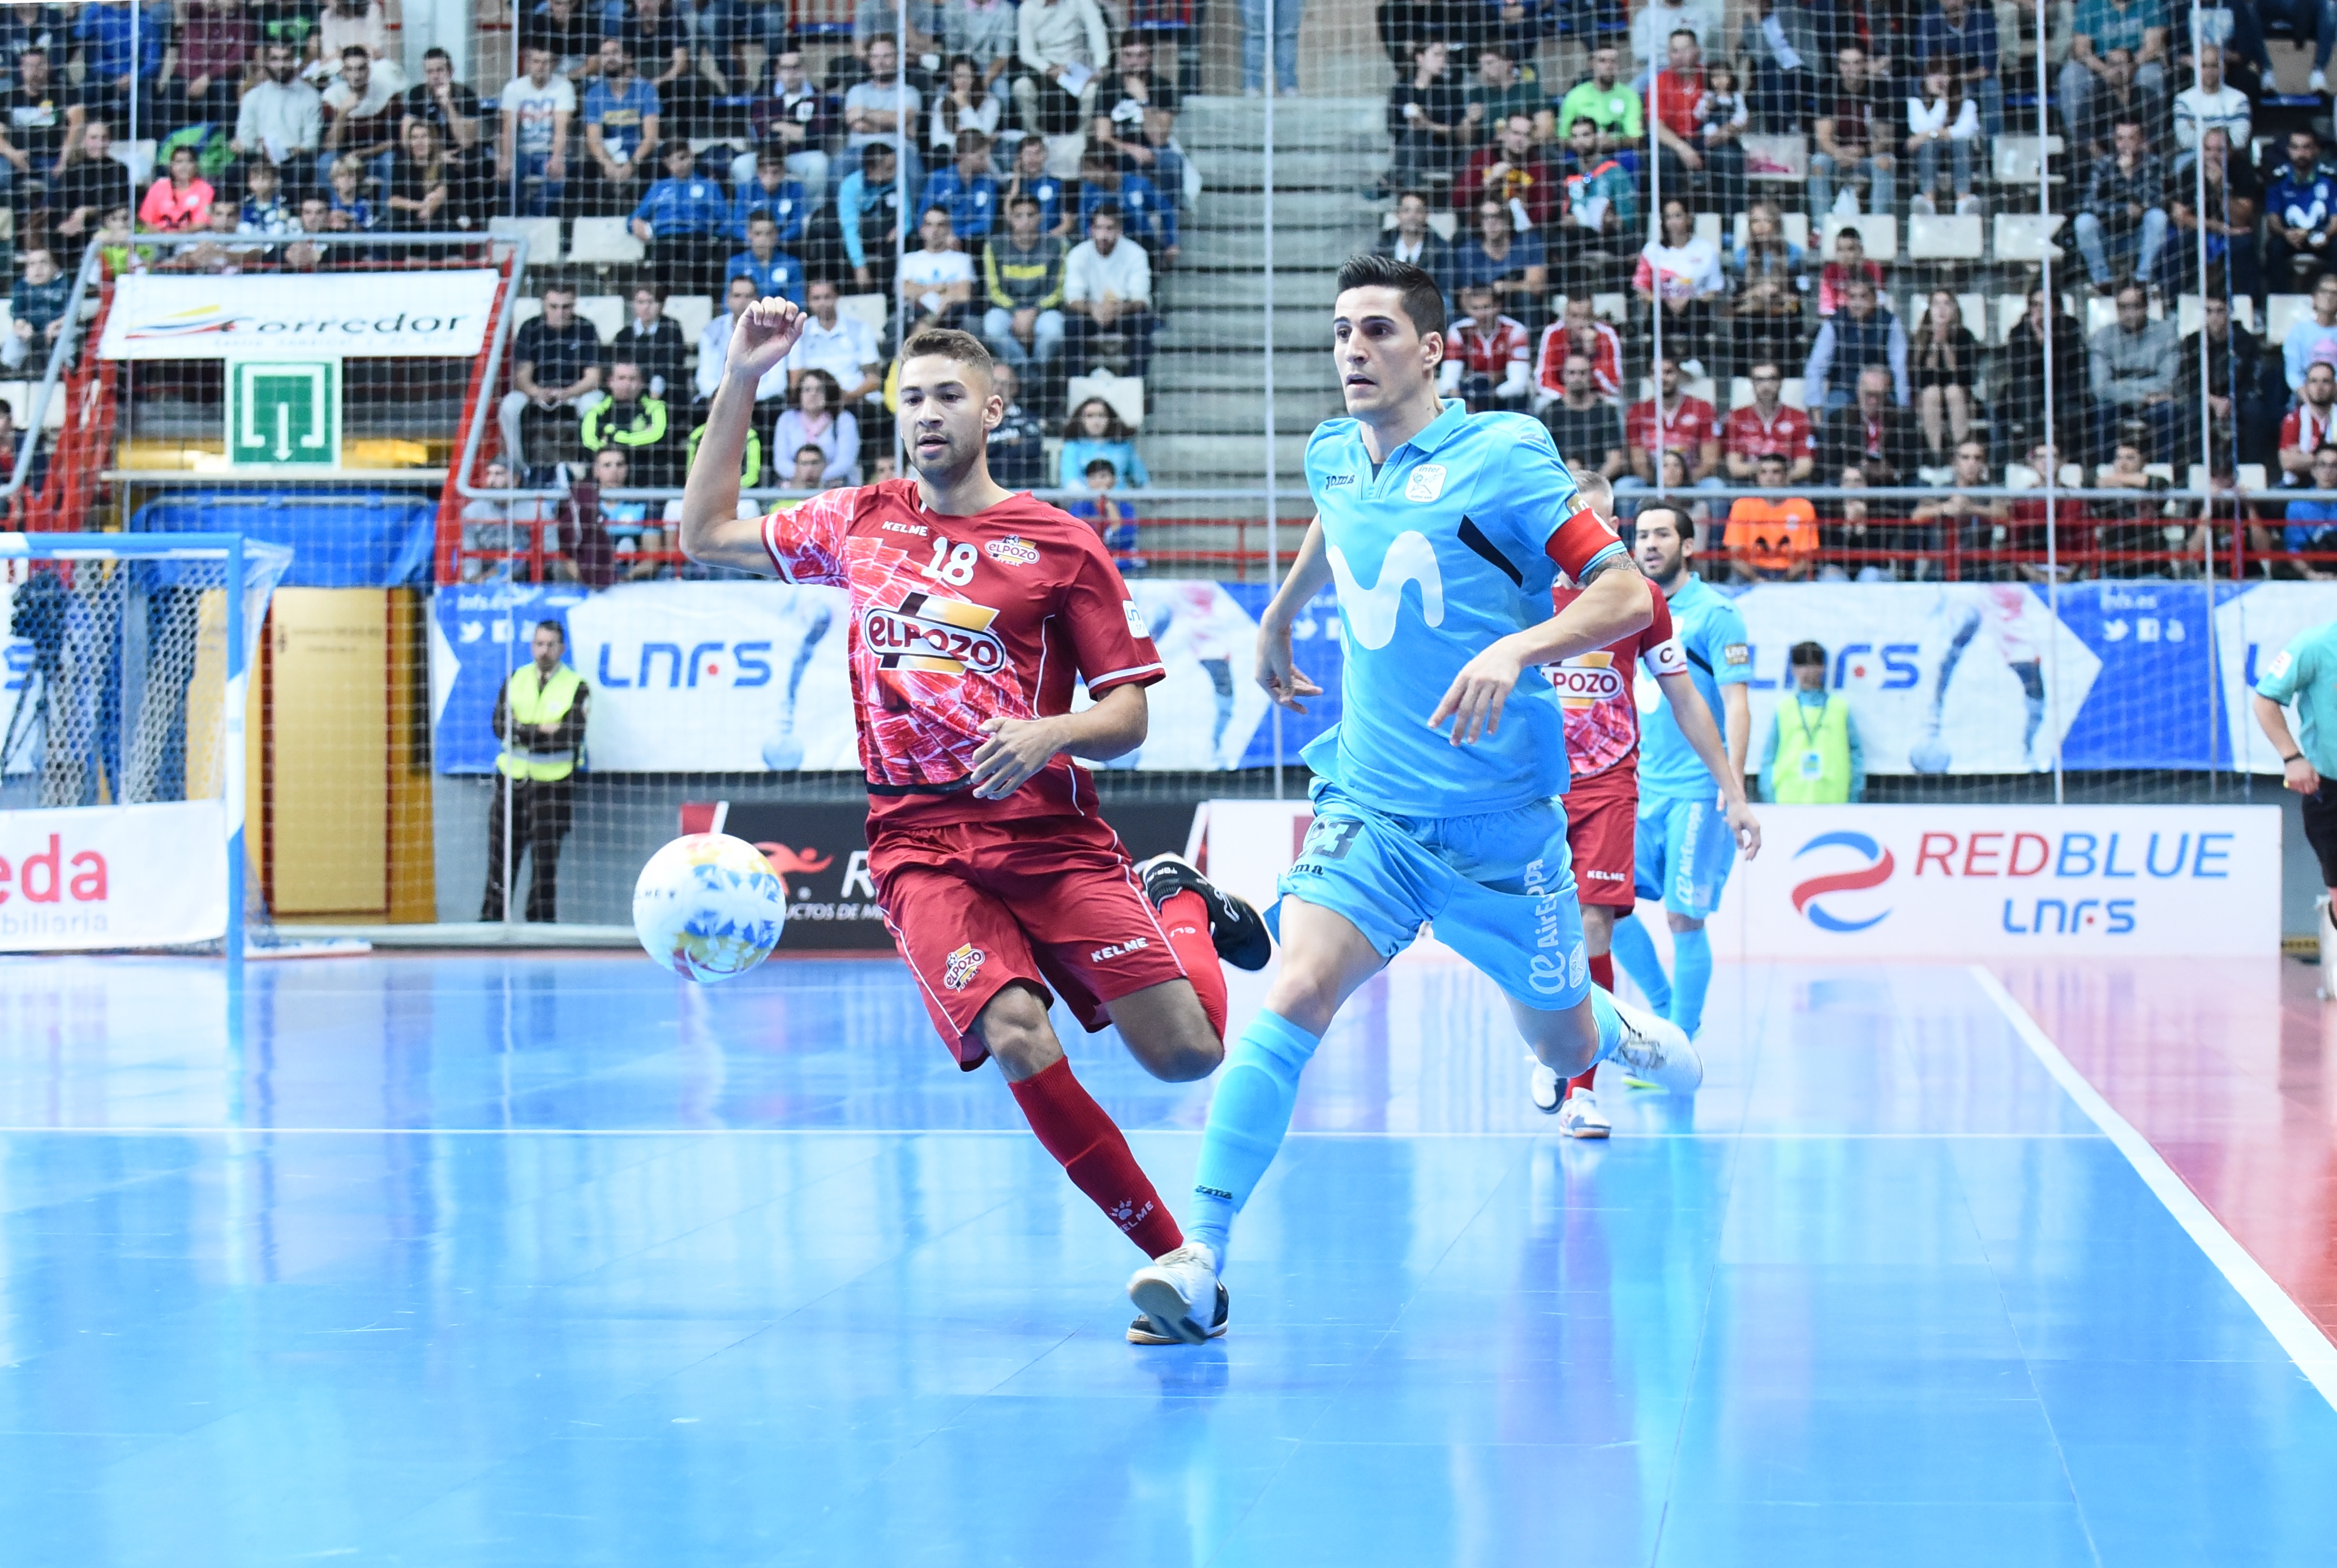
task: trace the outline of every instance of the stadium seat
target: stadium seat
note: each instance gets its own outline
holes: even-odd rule
[[[1797,375],[1784,379],[1779,400],[1785,406],[1805,411],[1804,380]],[[1751,380],[1748,376],[1737,375],[1731,378],[1730,402],[1725,413],[1751,404],[1755,401]]]
[[[1682,377],[1681,389],[1684,395],[1699,399],[1711,404],[1716,396],[1716,385],[1714,378],[1708,375],[1691,378]],[[1652,375],[1640,376],[1637,400],[1643,402],[1651,399],[1655,394],[1655,382]]]
[[[1868,259],[1888,264],[1897,259],[1899,254],[1898,233],[1896,219],[1888,214],[1866,214],[1854,217],[1829,213],[1824,221],[1822,238],[1822,259],[1832,256],[1835,236],[1845,228],[1855,228],[1860,232]]]
[[[705,296],[678,295],[666,298],[663,314],[677,323],[686,342],[694,345],[715,312],[715,301]]]
[[[2267,477],[2266,465],[2259,463],[2244,463],[2236,466],[2234,475],[2237,486],[2243,492],[2264,489]],[[2195,491],[2208,489],[2208,470],[2205,463],[2192,463],[2187,465],[2185,487]]]
[[[555,265],[562,261],[561,226],[557,218],[528,218],[495,217],[490,219],[490,232],[495,235],[524,239],[528,247],[527,264],[537,267]]]
[[[0,400],[5,400],[20,420],[30,412],[39,384],[37,380],[0,382]],[[67,400],[61,386],[44,412],[43,425],[45,430],[54,431],[63,428]]]
[[[1755,134],[1741,137],[1748,179],[1783,183],[1800,183],[1806,179],[1808,161],[1808,143],[1801,134]]]
[[[1621,292],[1593,293],[1593,317],[1618,326],[1628,321],[1628,297]]]
[[[1978,293],[1967,293],[1957,296],[1963,326],[1981,344],[1988,346],[1999,340],[1991,336],[1985,296]]]
[[[1431,229],[1448,243],[1453,240],[1458,230],[1458,216],[1450,210],[1433,209],[1428,215],[1427,222]],[[1383,232],[1393,233],[1398,227],[1397,215],[1392,208],[1384,216],[1381,227]]]
[[[575,219],[567,258],[569,263],[605,266],[640,263],[647,254],[644,245],[631,233],[625,218],[603,218]]]
[[[2034,185],[2039,178],[2039,156],[2038,137],[2004,135],[1995,138],[1993,155],[1993,173],[1998,183],[2010,186]],[[2058,158],[2065,151],[2062,137],[2049,134],[2043,141],[2046,158]]]
[[[2018,324],[2027,311],[2027,297],[2022,294],[2000,294],[1992,297],[1991,324],[1993,330],[1990,341],[1999,346],[2005,342],[2010,330]]]
[[[1709,241],[1716,251],[1724,249],[1722,219],[1718,213],[1697,212],[1693,214],[1693,232],[1696,237]],[[1660,242],[1662,238],[1660,213],[1650,213],[1648,219],[1648,238],[1651,242]]]
[[[622,329],[628,316],[625,297],[618,295],[588,295],[578,297],[577,311],[579,317],[591,323],[605,343],[613,340],[617,333]]]
[[[839,314],[863,322],[881,339],[886,329],[887,301],[885,295],[873,293],[842,296],[838,301]]]
[[[2200,295],[2186,294],[2178,297],[2178,331],[2185,336],[2199,330],[2203,320],[2203,310]],[[2234,317],[2242,326],[2251,331],[2254,328],[2254,310],[2252,297],[2240,294],[2230,300]]]
[[[2004,465],[2003,482],[2006,489],[2019,490],[2037,488],[2042,484],[2042,476],[2034,469],[2024,463],[2010,463]]]
[[[1066,385],[1065,409],[1075,409],[1090,398],[1101,397],[1131,430],[1140,427],[1143,420],[1145,384],[1141,378],[1118,375],[1104,371],[1070,377]]]
[[[2040,262],[2049,255],[2058,260],[2065,252],[2051,241],[2064,221],[2064,215],[2057,213],[2049,215],[1999,213],[1994,219],[1994,258],[2000,262]]]
[[[1907,258],[1914,261],[1935,260],[1978,261],[1984,254],[1982,222],[1978,214],[1958,214],[1930,216],[1917,214],[1909,218]]]
[[[2084,329],[2088,336],[2116,321],[2116,304],[2114,298],[2090,294],[2086,299],[2084,310]],[[2163,319],[2163,307],[2156,298],[2149,305],[2147,313],[2149,319]]]
[[[2266,324],[2264,336],[2268,345],[2276,346],[2283,342],[2290,328],[2299,321],[2311,318],[2312,313],[2310,295],[2273,294],[2267,297]]]
[[[1790,245],[1806,249],[1809,242],[1809,217],[1805,212],[1791,211],[1782,214],[1785,239]],[[1742,247],[1747,244],[1749,237],[1749,221],[1746,214],[1741,212],[1736,215],[1732,229],[1732,247]]]

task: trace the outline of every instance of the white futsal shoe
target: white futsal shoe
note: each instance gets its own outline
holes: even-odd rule
[[[1567,1136],[1588,1139],[1607,1139],[1611,1134],[1611,1123],[1599,1109],[1593,1092],[1589,1089],[1578,1089],[1569,1096],[1557,1114],[1560,1131]]]
[[[1189,1242],[1135,1271],[1127,1290],[1141,1315],[1127,1332],[1129,1342],[1143,1344],[1181,1343],[1198,1345],[1227,1332],[1230,1300],[1217,1275],[1209,1250]]]
[[[1530,1096],[1536,1108],[1546,1114],[1555,1114],[1560,1108],[1564,1082],[1552,1069],[1530,1057],[1531,1066],[1530,1084]]]
[[[1623,1025],[1623,1037],[1610,1057],[1632,1080],[1675,1095],[1694,1095],[1700,1086],[1704,1076],[1701,1057],[1685,1032],[1677,1025],[1618,998],[1609,997]]]

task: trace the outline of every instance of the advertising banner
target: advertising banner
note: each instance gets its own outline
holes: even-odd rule
[[[584,766],[595,772],[855,771],[859,767],[850,705],[843,590],[775,583],[665,581],[621,585],[594,594],[572,585],[471,585],[443,589],[435,599],[431,639],[435,756],[441,772],[489,773],[497,749],[490,725],[496,695],[511,672],[528,663],[533,625],[549,618],[564,626],[570,661],[592,688]],[[1146,745],[1109,768],[1202,770],[1271,765],[1276,757],[1268,703],[1252,677],[1257,613],[1267,599],[1266,586],[1145,579],[1129,585],[1168,671],[1149,691],[1150,726]],[[1341,668],[1336,617],[1326,594],[1293,626],[1297,664],[1325,690],[1305,715],[1284,714],[1282,745],[1287,759],[1337,716]]]
[[[2057,736],[2066,769],[2278,769],[2249,712],[2248,684],[2296,633],[2337,618],[2337,584],[2112,581],[2071,585],[2052,602],[2033,584],[1761,584],[1735,596],[1747,628],[1755,761],[1771,735],[1793,645],[1814,640],[1827,650],[1826,684],[1848,696],[1868,774],[1996,774],[2049,772]],[[451,773],[487,772],[495,750],[487,720],[507,671],[525,663],[533,623],[552,618],[568,627],[570,659],[594,688],[586,766],[610,772],[852,770],[857,766],[848,697],[842,591],[769,583],[654,581],[590,593],[572,586],[477,585],[445,589],[436,597],[432,643],[439,767]],[[1256,623],[1270,595],[1268,585],[1142,579],[1129,585],[1168,670],[1149,693],[1151,721],[1146,745],[1109,767],[1202,771],[1269,766],[1277,759],[1276,717],[1253,679]],[[1326,590],[1294,623],[1295,660],[1325,690],[1304,715],[1280,714],[1278,755],[1286,762],[1339,716],[1344,668],[1335,598]],[[1655,681],[1638,682],[1638,700],[1650,712],[1662,699]]]
[[[895,945],[884,923],[869,867],[865,806],[861,803],[709,803],[684,807],[684,825],[711,829],[719,819],[721,831],[758,846],[788,890],[789,919],[781,940],[781,950],[891,950]],[[1104,813],[1133,860],[1186,847],[1193,810],[1184,805],[1115,804]]]
[[[2263,956],[2278,952],[2281,935],[2281,814],[2278,806],[1765,805],[1758,808],[1765,841],[1758,858],[1736,863],[1710,927],[1716,950],[1725,955],[1768,959],[1961,959],[2007,956]]]
[[[500,274],[484,269],[369,273],[359,282],[341,274],[211,275],[132,273],[121,278],[98,350],[107,359],[296,358],[306,355],[474,357],[482,351]]]
[[[200,802],[0,812],[0,951],[23,952],[172,945],[215,940],[225,934],[227,867],[222,807],[216,800]]]

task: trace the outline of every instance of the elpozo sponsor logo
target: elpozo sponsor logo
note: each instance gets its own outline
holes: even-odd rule
[[[998,613],[992,608],[914,591],[905,595],[899,608],[870,607],[862,615],[862,634],[866,648],[878,657],[880,667],[942,674],[995,674],[1007,661],[1002,642],[987,629]]]
[[[1004,565],[1026,566],[1037,563],[1041,554],[1034,545],[1018,536],[1008,536],[989,541],[983,547],[984,552],[996,561]]]

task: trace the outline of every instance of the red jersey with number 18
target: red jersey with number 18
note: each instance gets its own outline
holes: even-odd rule
[[[969,517],[946,516],[924,508],[914,479],[827,492],[763,520],[763,542],[780,575],[792,584],[844,587],[851,596],[847,648],[859,746],[874,823],[920,824],[1084,813],[1095,806],[1095,792],[1068,758],[1058,755],[1010,797],[979,800],[964,792],[984,720],[1051,716],[1067,712],[1079,677],[1094,696],[1121,684],[1152,685],[1165,673],[1137,606],[1092,527],[1022,492]]]

